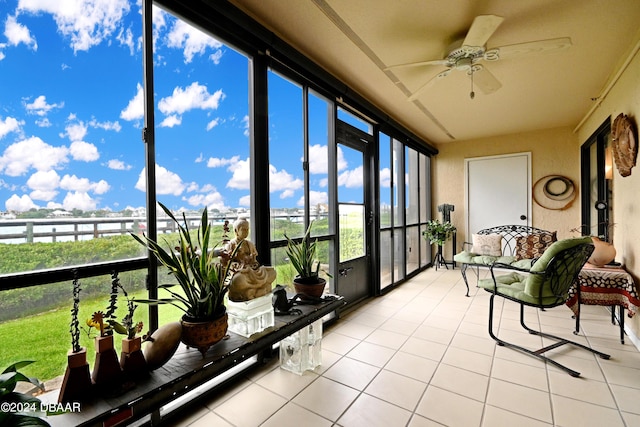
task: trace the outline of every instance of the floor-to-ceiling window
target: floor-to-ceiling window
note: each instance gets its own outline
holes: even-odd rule
[[[331,124],[333,120],[331,103],[325,98],[312,90],[271,69],[268,74],[269,179],[271,262],[278,271],[278,283],[291,283],[296,273],[286,256],[284,245],[286,236],[293,239],[303,237],[307,227],[311,224],[311,235],[318,240],[317,251],[320,262],[329,268],[331,243],[330,198],[331,187],[329,176],[330,159],[333,139],[330,135]]]
[[[430,263],[430,249],[421,233],[426,222],[431,218],[430,205],[430,158],[431,157],[381,132],[379,142],[379,156],[380,244],[380,280],[382,289],[400,281],[410,274]]]

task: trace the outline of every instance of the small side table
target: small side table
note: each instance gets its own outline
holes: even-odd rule
[[[615,323],[615,306],[619,307],[618,323],[620,327],[620,341],[624,344],[624,309],[626,308],[628,317],[633,317],[640,307],[640,300],[635,283],[631,275],[624,268],[596,267],[587,263],[580,272],[577,281],[570,289],[566,304],[574,313],[576,321],[575,333],[579,333],[580,309],[580,304],[610,306],[612,314],[612,323]]]

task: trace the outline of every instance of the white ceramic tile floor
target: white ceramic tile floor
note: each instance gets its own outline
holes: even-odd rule
[[[619,328],[610,322],[610,314],[604,307],[584,306],[580,337],[572,334],[573,322],[569,308],[559,307],[542,312],[527,308],[526,317],[529,326],[565,336],[611,354],[611,360],[603,360],[588,352],[565,346],[549,352],[555,360],[581,372],[581,378],[574,378],[555,367],[511,349],[497,346],[487,333],[489,293],[471,287],[471,297],[467,298],[459,270],[429,269],[382,297],[373,299],[325,328],[323,342],[323,366],[300,376],[280,369],[277,358],[252,369],[206,401],[189,410],[184,417],[169,424],[174,426],[351,427],[422,427],[447,426],[459,427],[546,426],[640,426],[640,353],[627,338],[624,345],[619,342]],[[520,329],[517,304],[496,300],[495,329],[501,337],[527,344],[550,343]]]

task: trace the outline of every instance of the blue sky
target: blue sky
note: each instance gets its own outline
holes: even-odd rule
[[[144,145],[141,138],[143,124],[141,6],[136,0],[0,0],[0,210],[21,211],[37,208],[94,210],[98,209],[119,210],[144,206]],[[249,207],[248,58],[161,10],[154,7],[154,83],[155,87],[158,199],[174,209]],[[300,155],[273,156],[271,176],[272,207],[299,207],[302,203],[302,173]],[[297,110],[292,110],[284,96],[270,99],[270,142],[282,149],[296,145],[294,153],[302,153],[300,130],[286,124],[302,119]],[[318,176],[312,180],[312,204],[326,202],[326,168],[320,167]],[[345,188],[361,187],[346,158],[339,153],[341,179]],[[326,135],[311,137],[320,142],[312,146],[313,160],[326,157]],[[282,84],[282,93],[300,88],[272,77],[272,91]]]

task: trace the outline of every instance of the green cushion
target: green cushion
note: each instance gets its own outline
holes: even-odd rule
[[[499,257],[486,255],[479,255],[468,251],[464,251],[454,255],[454,261],[458,263],[467,264],[471,264],[484,265],[489,266],[495,262],[510,264],[515,261],[515,256],[503,256]]]
[[[532,272],[539,272],[544,271],[551,260],[554,257],[561,251],[586,243],[592,243],[591,237],[585,236],[586,237],[573,238],[556,241],[544,251],[543,255],[534,263],[530,270]],[[539,296],[540,288],[544,282],[544,277],[541,275],[532,275],[526,280],[525,291],[527,294],[536,298]],[[545,297],[552,297],[554,296],[550,289],[543,289],[542,296]]]
[[[506,274],[496,276],[496,284],[491,277],[477,281],[479,287],[493,291],[497,287],[497,293],[519,300],[533,304],[553,304],[557,299],[550,289],[543,288],[542,297],[542,301],[538,300],[540,287],[545,284],[543,275],[524,275],[513,272]],[[533,265],[529,270],[540,272],[545,270],[552,258],[562,251],[581,244],[593,242],[589,236],[585,237],[561,240],[553,243]],[[512,265],[520,264],[519,267],[526,268],[531,265],[531,260],[521,260],[513,263]]]

